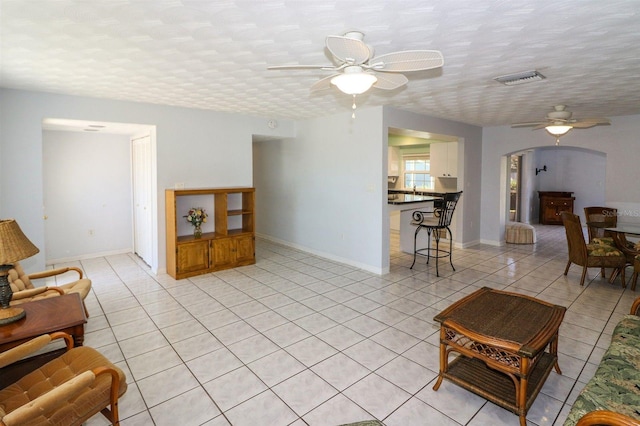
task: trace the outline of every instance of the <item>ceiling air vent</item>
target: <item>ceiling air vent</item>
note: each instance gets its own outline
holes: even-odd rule
[[[521,84],[538,81],[545,79],[543,75],[537,71],[528,71],[501,76],[494,78],[494,80],[501,83],[509,86]]]

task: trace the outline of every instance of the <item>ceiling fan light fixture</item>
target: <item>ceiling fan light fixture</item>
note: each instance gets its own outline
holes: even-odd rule
[[[570,131],[573,127],[570,125],[559,125],[553,124],[555,125],[550,125],[545,127],[546,130],[551,134],[555,136],[560,136],[565,134]]]
[[[356,66],[345,68],[344,72],[332,78],[331,83],[339,88],[339,90],[346,94],[353,95],[358,95],[363,93],[370,89],[377,81],[377,77],[372,74],[364,72],[361,67]]]

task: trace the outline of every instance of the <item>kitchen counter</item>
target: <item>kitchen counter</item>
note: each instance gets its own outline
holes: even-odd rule
[[[418,190],[414,191],[411,189],[388,189],[388,193],[391,194],[407,194],[418,195],[433,196],[440,197],[444,196],[444,193],[437,192],[431,191]]]
[[[388,193],[388,204],[395,205],[401,205],[419,203],[428,202],[436,200],[440,198],[436,196],[423,195],[404,193]]]
[[[407,253],[413,253],[413,240],[415,232],[415,226],[411,224],[413,212],[417,210],[424,211],[432,211],[434,208],[434,204],[441,203],[442,196],[424,195],[418,193],[394,192],[389,191],[387,209],[390,216],[390,227],[399,231],[400,237],[400,250]],[[426,238],[423,233],[419,236],[419,243],[426,247]]]

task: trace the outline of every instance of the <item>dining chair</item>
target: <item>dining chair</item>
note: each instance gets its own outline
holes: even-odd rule
[[[637,284],[638,276],[640,273],[640,254],[635,257],[634,262],[634,271],[631,280],[631,290],[635,291],[636,285]]]
[[[414,251],[413,262],[410,268],[412,270],[418,255],[427,257],[427,266],[430,258],[435,258],[436,264],[436,274],[439,278],[439,272],[438,259],[441,257],[449,257],[449,261],[454,271],[455,271],[452,261],[452,247],[453,239],[450,227],[455,208],[462,194],[462,191],[453,193],[445,193],[440,207],[435,208],[430,211],[414,211],[412,215],[412,225],[416,226],[414,237]],[[427,248],[417,248],[417,238],[421,230],[427,230]],[[449,243],[449,250],[440,250],[439,245],[442,232],[448,233]],[[435,242],[435,255],[431,245],[431,236],[433,235]]]
[[[625,287],[625,272],[626,258],[624,254],[612,245],[588,243],[585,242],[583,230],[579,216],[569,212],[562,212],[561,217],[565,229],[568,246],[568,255],[569,259],[563,275],[566,276],[572,263],[576,264],[583,267],[580,285],[583,287],[587,272],[587,268],[592,267],[601,267],[601,276],[605,277],[605,268],[615,268],[620,271],[622,286]],[[616,274],[611,274],[610,283],[615,279]]]
[[[0,368],[6,367],[43,348],[53,340],[61,338],[66,342],[66,352],[17,380],[0,391],[0,426],[27,425],[80,425],[100,411],[113,425],[119,425],[118,400],[127,390],[126,378],[123,372],[95,349],[85,346],[73,347],[73,340],[71,336],[60,331],[52,334],[39,336],[0,354]]]
[[[591,206],[593,207],[584,207],[584,211],[588,233],[589,243],[593,243],[595,238],[600,239],[596,242],[602,242],[613,245],[613,240],[610,233],[603,228],[617,226],[617,209],[615,208]],[[606,238],[606,240],[602,240],[602,238]]]
[[[76,267],[64,267],[47,270],[41,272],[29,274],[25,272],[20,264],[17,261],[10,270],[8,276],[10,285],[13,292],[12,305],[18,304],[49,297],[72,293],[78,293],[82,299],[86,315],[89,316],[84,300],[90,292],[92,283],[90,279],[83,277],[82,270]],[[53,287],[35,287],[31,280],[57,276],[69,272],[73,272],[78,274],[77,279],[68,283]]]

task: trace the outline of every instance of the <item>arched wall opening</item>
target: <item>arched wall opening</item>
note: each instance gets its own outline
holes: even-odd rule
[[[513,155],[522,155],[522,160],[523,211],[523,216],[527,219],[522,221],[528,223],[539,223],[539,215],[538,191],[561,191],[572,192],[575,198],[574,207],[574,213],[579,215],[584,224],[584,207],[599,205],[605,205],[606,198],[605,187],[607,156],[605,152],[585,148],[566,146],[539,146],[502,154],[500,159],[501,169],[500,177],[501,195],[500,222],[503,229],[509,218],[509,206],[508,201],[510,184],[509,171],[509,157]]]

